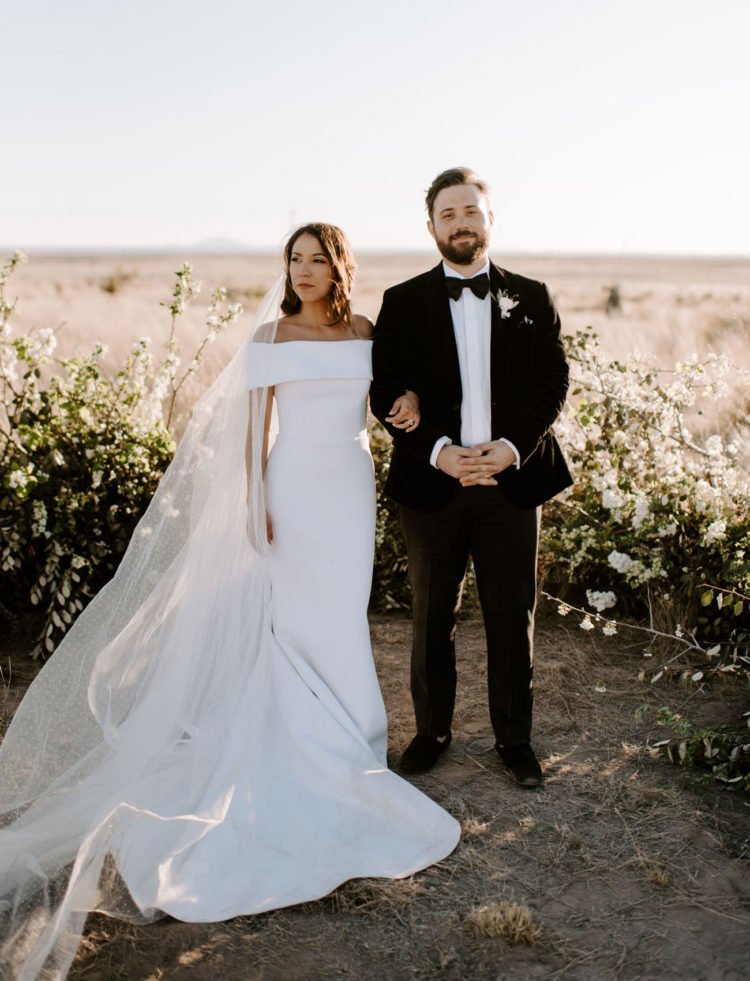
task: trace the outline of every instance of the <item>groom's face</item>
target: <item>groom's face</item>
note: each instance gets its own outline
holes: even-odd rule
[[[485,196],[473,185],[463,184],[442,189],[436,197],[433,206],[432,219],[426,224],[444,258],[458,265],[471,265],[483,256],[489,249],[489,231],[494,219]]]

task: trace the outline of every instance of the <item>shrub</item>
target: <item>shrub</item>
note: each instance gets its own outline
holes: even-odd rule
[[[38,657],[51,653],[86,601],[112,576],[136,525],[174,452],[174,441],[170,426],[175,398],[185,380],[198,369],[205,345],[240,314],[240,306],[224,309],[224,290],[214,292],[209,306],[206,336],[181,376],[175,323],[187,304],[200,288],[187,264],[178,273],[171,303],[172,327],[164,358],[155,360],[148,337],[136,342],[123,367],[111,378],[102,374],[101,361],[107,349],[98,343],[89,355],[55,360],[56,332],[46,327],[15,337],[10,319],[16,306],[6,296],[8,278],[24,258],[19,252],[0,271],[0,581],[4,605],[12,612],[26,612],[29,602],[40,610],[41,630],[32,655]]]
[[[703,643],[721,641],[724,658],[734,657],[730,637],[740,624],[723,615],[708,617],[698,603],[707,583],[726,591],[747,591],[750,584],[750,479],[741,458],[748,431],[745,417],[730,419],[728,432],[693,436],[684,416],[698,405],[717,401],[726,395],[728,378],[739,371],[716,355],[677,364],[672,372],[659,370],[643,355],[634,354],[625,362],[608,362],[602,357],[596,335],[588,329],[569,339],[572,399],[556,427],[574,469],[576,481],[571,489],[546,506],[542,534],[542,559],[549,587],[570,588],[593,613],[649,615],[651,625],[657,629],[695,634]],[[746,618],[747,608],[737,609]]]
[[[398,505],[382,492],[388,475],[391,452],[391,438],[379,423],[375,422],[370,428],[370,442],[375,468],[377,498],[375,558],[371,604],[372,608],[381,611],[410,608],[410,591],[407,576],[407,563],[403,538],[398,517]]]
[[[548,587],[564,591],[567,602],[557,602],[561,615],[577,609],[582,629],[614,634],[621,626],[649,637],[645,655],[665,654],[658,667],[638,672],[637,681],[653,683],[676,676],[697,688],[717,674],[747,676],[750,663],[750,483],[746,464],[748,423],[745,401],[747,374],[714,355],[677,364],[672,372],[660,370],[645,356],[634,354],[625,362],[603,360],[595,333],[583,330],[569,340],[572,396],[557,428],[577,475],[574,487],[547,506],[542,531],[542,556]],[[680,737],[657,740],[648,747],[653,756],[663,754],[675,763],[705,765],[723,785],[750,788],[750,745],[741,726],[695,725],[663,708],[657,722],[679,730]],[[729,380],[741,382],[732,394],[739,405],[720,431],[693,435],[685,419],[690,412],[698,419],[704,407],[725,397]],[[628,615],[642,621],[618,623],[616,618]]]

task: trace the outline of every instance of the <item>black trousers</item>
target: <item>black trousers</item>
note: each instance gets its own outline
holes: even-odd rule
[[[455,628],[469,556],[473,560],[486,635],[490,719],[498,744],[512,746],[530,742],[533,697],[532,688],[533,630],[536,596],[536,566],[540,509],[522,509],[511,503],[501,489],[478,486],[460,489],[449,504],[435,511],[421,511],[401,506],[400,517],[407,548],[413,609],[413,641],[411,667],[411,690],[419,734],[441,736],[451,730],[456,690]]]

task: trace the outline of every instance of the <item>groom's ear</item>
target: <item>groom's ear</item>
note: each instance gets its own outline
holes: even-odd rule
[[[492,226],[494,223],[494,212],[491,210],[488,211],[488,216],[489,224]]]
[[[428,219],[426,223],[427,228],[429,233],[434,240],[436,240],[436,237],[433,223],[431,219]]]

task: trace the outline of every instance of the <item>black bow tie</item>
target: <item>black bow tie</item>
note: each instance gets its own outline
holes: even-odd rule
[[[482,273],[472,278],[465,279],[447,276],[445,278],[446,287],[450,297],[455,300],[460,299],[463,288],[469,288],[478,298],[483,299],[487,296],[489,289],[489,277],[487,273]]]

